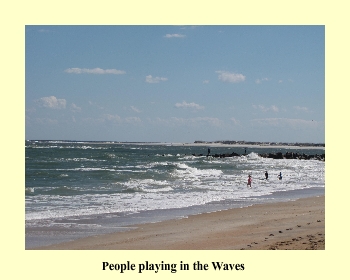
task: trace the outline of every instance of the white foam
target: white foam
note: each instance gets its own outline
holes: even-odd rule
[[[176,164],[179,169],[176,169],[174,173],[176,175],[185,179],[188,178],[194,178],[213,177],[218,177],[222,175],[224,173],[220,170],[216,169],[200,169],[195,167],[191,167],[187,165],[182,163],[180,163]]]
[[[231,199],[242,200],[257,196],[269,194],[278,190],[283,191],[306,188],[313,186],[324,186],[324,179],[325,175],[324,162],[309,160],[309,161],[286,159],[276,160],[268,158],[262,158],[255,153],[251,153],[247,156],[233,157],[223,159],[200,157],[172,155],[167,150],[165,159],[160,151],[157,158],[150,157],[149,161],[142,157],[130,162],[118,156],[119,162],[114,161],[115,155],[111,153],[107,155],[113,162],[108,165],[103,163],[94,165],[83,164],[71,165],[72,168],[51,169],[57,171],[62,171],[59,179],[69,186],[69,177],[65,178],[72,171],[79,176],[79,172],[100,171],[110,171],[113,176],[108,176],[108,183],[98,182],[96,186],[88,182],[71,195],[44,195],[51,187],[46,187],[45,192],[40,193],[40,188],[32,182],[36,189],[26,188],[26,221],[38,222],[36,219],[50,219],[66,217],[81,217],[85,215],[106,214],[120,212],[136,212],[159,209],[182,208],[211,202]],[[81,161],[98,161],[87,156],[78,156],[69,158],[70,164]],[[247,189],[247,182],[248,174],[252,174],[253,178],[252,189]],[[100,193],[84,193],[85,187],[102,192]],[[280,171],[283,175],[283,181],[278,180],[277,176]],[[269,171],[269,180],[265,181],[265,170]],[[81,178],[86,178],[87,173],[83,173]],[[65,167],[63,162],[61,167]]]

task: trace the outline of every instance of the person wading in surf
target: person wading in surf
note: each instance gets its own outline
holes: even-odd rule
[[[251,188],[252,178],[250,174],[248,177],[247,187]]]

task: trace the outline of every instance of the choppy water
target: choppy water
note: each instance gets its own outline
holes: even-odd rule
[[[207,154],[207,147],[140,144],[131,144],[84,142],[42,141],[26,141],[26,177],[25,190],[26,248],[69,240],[84,236],[115,231],[122,227],[144,222],[148,222],[235,207],[240,207],[275,199],[290,200],[311,192],[323,193],[325,185],[325,162],[315,160],[278,159],[261,158],[260,153],[293,151],[308,154],[322,154],[325,150],[300,150],[265,148],[249,148],[246,155],[227,158],[215,158],[203,156],[195,156],[191,154]],[[211,154],[220,153],[244,153],[244,148],[211,147]],[[252,189],[247,188],[248,173],[253,176]],[[283,179],[279,181],[277,177],[280,171],[283,175]],[[265,171],[269,171],[269,180],[265,180]]]

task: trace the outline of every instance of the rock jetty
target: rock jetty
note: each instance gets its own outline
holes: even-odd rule
[[[287,152],[284,154],[281,152],[277,152],[275,153],[271,153],[259,154],[259,156],[264,158],[283,159],[290,159],[311,160],[316,160],[325,161],[325,154],[321,154],[309,155],[302,153]],[[205,155],[208,157],[222,158],[233,157],[237,157],[246,155],[248,154],[243,154],[241,155],[234,152],[230,153],[218,154],[211,154]],[[191,154],[194,156],[204,156],[203,154]]]
[[[284,154],[280,152],[276,152],[278,153],[270,153],[264,154],[260,154],[258,155],[265,158],[282,159],[298,159],[309,160],[311,159],[325,161],[325,154],[323,154],[317,155],[319,154],[311,155],[307,155],[303,153],[298,153],[288,152]]]

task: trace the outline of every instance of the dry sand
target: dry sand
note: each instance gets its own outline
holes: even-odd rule
[[[59,250],[189,250],[312,250],[325,250],[325,196],[319,197],[305,198],[290,202],[271,203],[247,207],[191,216],[187,218],[140,225],[135,229],[123,232],[84,238],[70,242],[37,248],[34,249]]]

